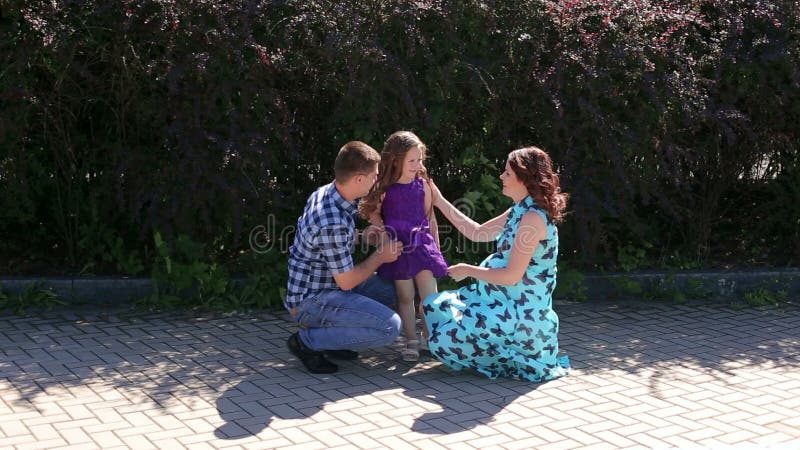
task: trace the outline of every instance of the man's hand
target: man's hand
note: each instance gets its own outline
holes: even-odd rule
[[[398,258],[402,252],[403,246],[400,241],[387,240],[380,243],[375,252],[376,256],[381,263],[381,264],[393,262],[398,259]]]
[[[471,271],[472,265],[461,263],[450,266],[448,269],[448,275],[453,279],[458,282],[469,276],[469,272]]]

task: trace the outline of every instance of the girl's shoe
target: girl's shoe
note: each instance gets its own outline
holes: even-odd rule
[[[430,350],[427,339],[425,339],[424,335],[420,335],[420,339],[419,350],[421,351],[425,351],[430,352]]]
[[[415,362],[419,360],[419,351],[420,341],[416,339],[412,340],[408,340],[405,347],[401,352],[403,360],[410,362]]]

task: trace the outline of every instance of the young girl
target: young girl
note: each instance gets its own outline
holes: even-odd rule
[[[398,298],[398,313],[402,320],[406,343],[402,356],[405,361],[417,361],[419,357],[420,343],[416,333],[416,317],[414,305],[415,285],[421,300],[437,291],[436,279],[447,275],[447,265],[439,248],[435,217],[431,203],[431,191],[423,163],[425,156],[426,147],[414,133],[407,131],[397,131],[386,140],[381,156],[378,179],[370,193],[359,205],[360,215],[375,225],[384,225],[387,232],[392,238],[403,242],[403,252],[395,262],[381,265],[378,269],[378,275],[395,281]],[[427,349],[427,328],[423,322],[423,341]]]

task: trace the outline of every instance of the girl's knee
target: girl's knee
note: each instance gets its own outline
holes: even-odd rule
[[[426,305],[433,306],[433,305],[437,299],[439,294],[438,292],[434,292],[424,298],[423,298],[421,303],[423,307]]]
[[[398,297],[398,304],[401,305],[405,306],[411,304],[413,304],[414,300],[414,297]]]

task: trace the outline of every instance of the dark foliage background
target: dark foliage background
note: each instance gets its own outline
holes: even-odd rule
[[[672,1],[609,0],[549,1],[205,0],[176,2],[169,0],[82,1],[2,0],[0,22],[0,273],[142,273],[170,258],[167,243],[157,251],[153,236],[202,243],[197,258],[217,262],[235,271],[247,271],[262,253],[284,250],[308,193],[332,178],[331,165],[339,146],[351,139],[365,140],[379,150],[385,137],[397,129],[413,129],[430,147],[428,168],[449,199],[457,199],[477,220],[488,218],[510,203],[499,194],[497,176],[508,152],[521,145],[537,145],[549,151],[562,173],[564,189],[572,194],[571,214],[562,228],[562,263],[584,270],[608,269],[779,266],[800,264],[800,87],[798,3],[792,0]],[[449,260],[475,260],[484,252],[443,229]]]

